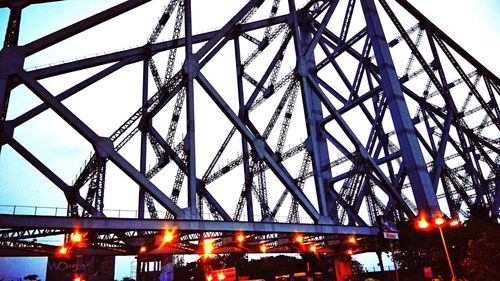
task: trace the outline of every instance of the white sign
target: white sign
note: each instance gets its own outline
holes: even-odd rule
[[[383,237],[386,239],[398,240],[399,238],[399,237],[398,233],[394,232],[383,232]]]

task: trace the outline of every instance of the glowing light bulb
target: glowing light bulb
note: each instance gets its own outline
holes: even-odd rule
[[[245,237],[244,235],[240,233],[240,234],[237,235],[237,240],[239,243],[243,243],[245,241]]]
[[[430,225],[425,218],[425,217],[422,216],[418,221],[417,223],[417,227],[421,229],[427,229]]]
[[[212,243],[212,241],[206,240],[204,242],[204,255],[206,256],[210,254],[211,254],[214,249],[214,247]]]
[[[452,219],[449,223],[449,225],[453,227],[456,226],[460,225],[460,221],[457,219]]]
[[[299,234],[298,233],[295,237],[295,242],[299,243],[303,243],[304,239],[303,235]]]
[[[67,255],[68,253],[68,248],[64,246],[62,246],[58,249],[58,253],[61,255]]]
[[[261,252],[264,253],[266,252],[268,248],[266,244],[263,244],[259,247]]]
[[[172,230],[166,229],[165,229],[161,246],[166,245],[164,244],[170,243],[174,240],[175,236],[175,229],[170,229]]]
[[[316,253],[317,249],[317,246],[314,244],[312,244],[309,248],[311,252]]]
[[[445,221],[442,217],[438,217],[434,219],[435,224],[438,226],[440,226],[444,224],[445,222]]]
[[[83,235],[79,232],[77,231],[71,234],[71,238],[70,238],[73,243],[77,243],[82,242],[83,238]]]
[[[348,243],[352,244],[356,244],[357,242],[355,237],[354,236],[350,236],[348,240]]]

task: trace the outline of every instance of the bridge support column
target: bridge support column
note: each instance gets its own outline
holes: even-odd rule
[[[400,147],[400,151],[402,155],[404,168],[408,175],[417,206],[419,211],[425,212],[427,216],[435,216],[441,213],[436,196],[427,168],[408,109],[397,74],[395,70],[393,61],[380,19],[373,0],[363,0],[361,2],[364,15],[367,25],[367,31],[372,43],[373,49],[380,74],[383,93],[386,96]],[[406,214],[411,217],[411,214]]]
[[[321,100],[315,95],[308,82],[307,78],[311,73],[315,65],[314,53],[308,50],[313,48],[314,41],[313,29],[312,25],[313,21],[306,13],[302,14],[297,13],[295,9],[295,1],[291,0],[289,2],[294,21],[293,28],[295,49],[297,60],[297,71],[300,82],[304,112],[308,137],[306,143],[306,149],[309,153],[311,157],[311,162],[314,172],[314,178],[316,189],[319,212],[323,223],[338,223],[337,210],[336,202],[332,194],[329,190],[329,181],[332,177],[331,170],[323,167],[329,167],[330,163],[329,154],[326,137],[320,125],[322,120],[324,119]]]
[[[352,260],[350,255],[340,255],[332,257],[332,263],[335,274],[335,280],[340,281],[349,280],[352,276]]]
[[[137,258],[136,281],[159,280],[173,280],[173,255],[167,255],[163,256],[154,256],[144,257],[138,256]]]
[[[382,256],[382,252],[380,251],[378,251],[376,252],[379,263],[378,262],[379,266],[381,272],[384,272],[384,266]]]
[[[196,138],[195,129],[195,109],[194,105],[195,101],[194,94],[194,79],[196,74],[199,70],[199,66],[193,53],[192,44],[192,32],[191,9],[191,0],[185,0],[185,23],[186,51],[186,55],[185,72],[187,76],[186,87],[186,92],[187,120],[186,129],[187,133],[184,144],[187,151],[187,165],[188,171],[187,175],[188,199],[188,218],[196,219],[200,217],[197,202],[198,179],[196,177],[196,149],[195,142]]]
[[[20,63],[19,59],[9,54],[15,54],[15,52],[4,51],[10,48],[14,49],[17,48],[19,35],[21,16],[22,7],[14,5],[10,6],[10,2],[8,4],[10,11],[6,32],[4,40],[3,52],[0,52],[0,61],[4,62],[0,68],[0,137],[3,137],[8,104],[9,100],[12,81],[11,75],[14,68],[12,66]],[[1,151],[2,143],[0,143],[0,153]],[[20,65],[22,66],[22,61]]]

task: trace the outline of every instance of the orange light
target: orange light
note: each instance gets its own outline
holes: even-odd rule
[[[458,226],[460,225],[460,221],[459,220],[455,218],[456,219],[452,219],[449,223],[449,225],[453,227]]]
[[[207,281],[212,281],[213,279],[212,275],[207,275],[206,278]]]
[[[303,243],[304,239],[303,235],[299,234],[298,233],[295,237],[295,242],[299,243]]]
[[[81,281],[81,278],[80,277],[76,277],[75,276],[74,281]]]
[[[445,223],[445,221],[442,217],[438,217],[434,219],[434,223],[438,226],[439,226],[439,227]]]
[[[220,272],[216,275],[218,276],[218,280],[224,280],[225,279],[225,275],[221,272]]]
[[[262,253],[266,253],[266,252],[268,248],[266,244],[261,244],[259,248]]]
[[[352,255],[353,254],[353,250],[351,249],[349,249],[345,252],[349,255]]]
[[[175,236],[175,229],[170,229],[172,230],[167,229],[166,228],[163,236],[163,240],[161,246],[166,245],[164,244],[170,243],[174,240]]]
[[[164,241],[167,243],[171,242],[173,239],[173,235],[169,233],[166,233],[164,236]]]
[[[348,239],[348,243],[352,244],[356,244],[357,242],[355,236],[350,236]]]
[[[417,223],[417,227],[421,229],[427,229],[430,225],[427,221],[423,215],[418,221]]]
[[[313,245],[310,245],[309,250],[314,253],[316,253],[317,249],[317,246],[315,244],[311,244]]]
[[[139,252],[141,253],[145,253],[147,251],[147,247],[145,246],[141,246]]]
[[[71,236],[70,240],[74,243],[78,243],[82,242],[83,238],[83,236],[80,232],[76,231],[75,232],[71,234]]]
[[[205,240],[204,243],[204,254],[205,256],[211,254],[214,249],[214,247],[211,241],[207,240]]]
[[[245,236],[241,233],[237,235],[237,239],[238,243],[243,243],[245,240]]]
[[[64,246],[62,246],[58,248],[58,254],[63,255],[67,255],[68,253],[68,248]]]

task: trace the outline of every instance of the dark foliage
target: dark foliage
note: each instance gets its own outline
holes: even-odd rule
[[[456,276],[471,281],[489,281],[497,280],[500,273],[500,240],[500,227],[494,219],[490,218],[488,209],[479,204],[470,208],[469,219],[459,228],[446,227],[442,228],[444,234],[453,268]],[[423,280],[423,266],[430,266],[435,276],[443,276],[447,281],[451,275],[438,229],[433,229],[426,231],[416,230],[412,223],[404,222],[398,225],[400,232],[400,239],[397,244],[397,250],[394,256],[395,260],[399,265],[403,274],[402,280]]]
[[[200,281],[204,280],[204,270],[210,268],[214,270],[222,268],[232,267],[236,267],[237,271],[240,276],[248,276],[252,279],[262,279],[274,281],[276,275],[283,275],[292,273],[303,272],[307,271],[307,263],[309,263],[310,270],[314,272],[322,272],[326,280],[332,280],[333,276],[328,272],[328,268],[331,264],[331,258],[324,259],[320,256],[312,254],[302,254],[300,258],[285,255],[266,257],[256,260],[247,261],[247,256],[243,254],[230,254],[226,255],[214,256],[207,260],[199,259],[198,261],[185,264],[182,262],[174,264],[174,272],[175,280],[187,280]]]
[[[270,257],[265,257],[259,260],[252,260],[248,262],[248,267],[246,271],[242,271],[242,275],[249,275],[251,279],[255,279],[259,278],[267,280],[274,280],[275,275],[280,275],[292,273],[297,272],[305,271],[306,267],[303,261],[299,259],[293,257],[281,255],[282,256]]]

